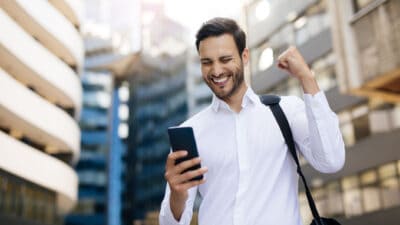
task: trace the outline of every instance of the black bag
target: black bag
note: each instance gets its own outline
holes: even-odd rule
[[[284,113],[279,104],[280,100],[280,97],[275,95],[263,95],[259,97],[265,106],[269,106],[275,118],[278,123],[281,130],[283,136],[293,158],[297,166],[297,171],[304,185],[308,202],[314,219],[310,225],[339,225],[341,224],[334,219],[330,218],[326,218],[320,217],[314,202],[313,198],[309,189],[305,178],[302,172],[296,152],[293,138],[291,130],[287,119]]]

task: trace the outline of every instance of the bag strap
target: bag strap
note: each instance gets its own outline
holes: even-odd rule
[[[313,216],[316,222],[318,220],[318,225],[323,223],[320,217],[314,201],[308,186],[305,178],[302,172],[295,148],[293,136],[287,118],[279,104],[280,100],[280,97],[276,95],[261,95],[260,98],[264,105],[269,106],[279,126],[286,143],[295,162],[297,167],[297,172],[301,178],[305,188],[306,192],[307,199]]]

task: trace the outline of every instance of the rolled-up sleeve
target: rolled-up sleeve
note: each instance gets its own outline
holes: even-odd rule
[[[191,221],[193,212],[193,206],[197,191],[197,187],[192,187],[194,188],[189,189],[188,198],[186,202],[184,210],[181,216],[180,221],[178,221],[175,219],[171,210],[170,203],[170,189],[168,184],[167,183],[166,188],[165,195],[161,205],[161,208],[159,216],[159,224],[162,225],[189,225]]]
[[[295,142],[297,148],[311,165],[320,172],[327,173],[335,173],[343,167],[345,160],[345,148],[342,135],[340,131],[338,117],[330,108],[324,93],[321,91],[314,95],[304,94],[304,103],[299,97],[288,97],[291,98],[289,105],[290,115],[288,119],[292,130]]]

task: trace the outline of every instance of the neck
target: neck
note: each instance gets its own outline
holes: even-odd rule
[[[226,99],[223,100],[228,104],[231,109],[237,113],[241,111],[243,98],[247,90],[247,86],[244,81],[243,83],[237,91],[233,95]]]

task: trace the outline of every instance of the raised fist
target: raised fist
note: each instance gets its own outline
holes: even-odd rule
[[[310,78],[314,76],[304,59],[296,47],[292,46],[290,46],[287,50],[282,53],[278,58],[278,67],[286,71],[290,74],[298,78],[299,79],[306,78]]]

